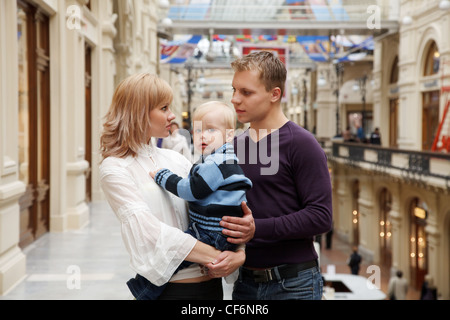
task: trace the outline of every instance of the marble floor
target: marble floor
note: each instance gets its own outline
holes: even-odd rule
[[[84,228],[80,230],[61,233],[47,233],[32,244],[24,249],[27,259],[27,273],[22,281],[4,295],[0,296],[0,300],[132,300],[133,298],[126,285],[126,281],[135,275],[129,266],[129,259],[121,238],[119,223],[106,202],[95,202],[90,204],[91,210],[90,223]],[[331,250],[321,248],[321,266],[322,272],[326,272],[327,265],[332,264],[338,273],[350,273],[345,262],[351,252],[350,246],[334,238]],[[231,286],[224,283],[224,298],[228,300],[231,296]],[[382,273],[381,289],[386,292],[387,287],[388,275]],[[418,299],[418,292],[412,289],[408,292],[408,299]],[[367,266],[363,262],[360,270],[366,270]]]

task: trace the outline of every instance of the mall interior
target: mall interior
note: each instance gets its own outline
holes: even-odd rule
[[[389,279],[401,270],[408,283],[407,300],[421,300],[424,287],[431,288],[434,299],[450,301],[450,33],[450,0],[246,0],[0,0],[0,300],[122,300],[133,299],[124,282],[134,275],[121,236],[120,223],[107,203],[99,183],[100,141],[103,118],[108,110],[116,86],[127,76],[140,72],[155,73],[170,84],[175,94],[171,108],[181,128],[189,133],[192,126],[191,115],[197,106],[208,100],[221,100],[231,106],[233,73],[230,62],[253,51],[268,50],[277,55],[287,66],[286,91],[281,104],[287,118],[313,133],[327,155],[333,195],[333,232],[316,236],[320,265],[326,284],[324,299],[386,300]],[[362,257],[361,274],[352,276],[346,261],[355,247]],[[225,299],[229,299],[230,287],[225,284]],[[237,123],[238,129],[247,130],[246,125]],[[81,275],[80,281],[72,281],[77,274]]]

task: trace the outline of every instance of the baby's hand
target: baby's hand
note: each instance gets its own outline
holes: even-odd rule
[[[160,169],[156,169],[158,170],[152,171],[149,173],[152,178],[154,179],[157,173]]]

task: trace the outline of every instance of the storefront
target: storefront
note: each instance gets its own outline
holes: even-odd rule
[[[392,263],[392,226],[390,220],[389,214],[392,206],[392,196],[387,188],[383,188],[379,195],[379,228],[380,250],[380,263],[385,267],[390,268]]]
[[[425,229],[427,222],[427,215],[426,204],[422,202],[419,198],[415,198],[411,201],[409,210],[410,216],[410,280],[412,285],[419,291],[428,272],[428,256],[427,237]]]
[[[18,128],[19,156],[19,178],[26,186],[26,193],[19,199],[20,213],[20,246],[25,247],[43,234],[49,230],[50,186],[50,71],[51,59],[50,61],[49,17],[36,7],[24,1],[17,1],[18,44],[19,96],[18,114],[19,118]]]

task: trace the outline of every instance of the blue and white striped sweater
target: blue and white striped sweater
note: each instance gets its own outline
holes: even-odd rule
[[[252,187],[252,183],[244,174],[240,167],[232,145],[225,144],[213,153],[205,158],[199,163],[194,164],[188,177],[183,179],[167,169],[163,169],[158,172],[155,177],[155,181],[166,190],[188,201],[189,203],[189,213],[191,222],[195,222],[203,229],[220,232],[223,228],[219,224],[223,215],[242,217],[243,214],[241,206],[242,201],[246,201],[246,191]]]

